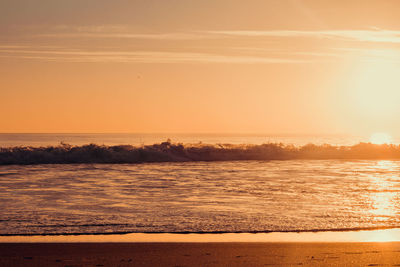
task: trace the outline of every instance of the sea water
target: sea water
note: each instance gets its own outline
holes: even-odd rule
[[[250,161],[229,161],[172,162],[136,164],[68,164],[12,165],[0,166],[0,235],[69,234],[102,233],[161,233],[284,232],[395,228],[400,226],[400,161],[394,160],[292,160]],[[0,147],[22,145],[45,146],[65,142],[74,145],[93,143],[109,145],[151,143],[164,141],[167,136],[153,135],[40,135],[1,134]],[[309,142],[342,145],[357,143],[355,139],[338,137],[272,136],[259,136],[175,135],[173,141],[187,143],[259,143],[275,141],[301,145]]]

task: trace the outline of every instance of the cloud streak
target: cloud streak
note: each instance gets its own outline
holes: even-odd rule
[[[215,34],[220,36],[233,37],[296,37],[311,38],[334,39],[348,40],[352,41],[369,42],[400,43],[400,31],[388,30],[333,30],[311,31],[285,30],[274,30],[270,31],[206,31],[210,34]]]
[[[105,51],[61,50],[56,51],[52,50],[0,49],[0,57],[6,57],[41,60],[47,61],[66,62],[98,62],[121,63],[207,63],[231,63],[252,64],[261,63],[265,64],[278,63],[305,63],[305,60],[285,58],[245,56],[235,56],[204,53],[173,52],[155,51]]]
[[[26,45],[26,43],[17,42],[13,44],[0,45],[0,57],[62,62],[103,62],[126,63],[225,63],[252,64],[280,64],[318,62],[328,62],[342,58],[349,54],[357,56],[357,50],[362,56],[374,58],[380,50],[376,53],[362,53],[363,46],[358,47],[353,44],[346,51],[346,44],[341,43],[343,50],[337,49],[338,43],[312,49],[308,47],[299,48],[271,45],[251,41],[255,39],[265,41],[265,38],[310,38],[362,42],[387,43],[400,43],[400,31],[374,29],[370,30],[335,30],[313,31],[285,30],[259,31],[209,31],[166,33],[129,33],[129,29],[125,27],[52,27],[53,33],[45,34],[37,34],[36,37],[54,37],[55,42],[38,39],[43,45]],[[209,38],[226,40],[220,43],[203,41],[198,43],[202,45],[200,49],[189,46],[185,47],[179,40],[187,40],[206,39]],[[83,38],[115,38],[115,43],[106,42],[109,48],[97,47],[99,40],[87,40]],[[81,38],[78,43],[74,42],[75,48],[64,46],[65,38]],[[174,41],[174,51],[166,51],[162,41]],[[120,38],[131,39],[149,39],[149,42],[121,42]],[[244,42],[240,42],[245,39],[251,40]]]
[[[124,39],[137,39],[160,40],[196,40],[203,39],[218,38],[217,36],[208,34],[194,33],[156,33],[152,34],[140,33],[120,33],[122,32],[113,33],[89,32],[79,32],[75,33],[56,33],[40,34],[36,34],[35,37],[46,37],[69,38],[91,38]]]
[[[0,58],[14,58],[55,62],[98,63],[200,63],[220,63],[243,64],[295,64],[317,62],[331,62],[342,59],[349,55],[357,55],[360,60],[386,60],[399,61],[400,57],[392,57],[396,54],[396,50],[375,49],[343,48],[336,48],[325,51],[291,51],[266,49],[255,47],[249,47],[235,48],[232,54],[205,53],[195,52],[148,51],[130,51],[94,50],[71,49],[60,47],[40,47],[18,46],[8,45],[10,46],[0,46]]]
[[[60,25],[49,28],[50,32],[44,33],[45,29],[40,29],[41,33],[32,34],[36,37],[79,38],[136,39],[161,40],[189,40],[214,39],[255,37],[262,38],[308,38],[335,39],[351,41],[368,42],[400,43],[400,31],[396,30],[375,29],[365,30],[227,30],[205,31],[174,32],[164,33],[139,33],[126,26],[120,25],[109,26],[105,25],[93,26],[79,26],[73,27]]]

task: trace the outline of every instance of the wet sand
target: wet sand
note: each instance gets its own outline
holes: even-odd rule
[[[298,243],[293,243],[0,243],[0,266],[132,266],[400,266],[400,242],[381,243],[377,242],[371,243]]]

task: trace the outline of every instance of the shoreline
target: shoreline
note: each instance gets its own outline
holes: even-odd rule
[[[336,242],[400,242],[400,228],[394,228],[390,229],[369,230],[353,231],[334,231],[312,232],[281,232],[259,233],[139,233],[117,234],[93,234],[39,235],[22,235],[0,236],[0,243],[74,243],[78,242],[91,243],[158,243],[197,243],[240,242],[261,242],[265,243],[298,242],[321,242],[325,243]]]

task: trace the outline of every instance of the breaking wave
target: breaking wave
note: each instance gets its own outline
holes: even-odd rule
[[[158,144],[139,146],[123,145],[111,146],[91,144],[80,146],[74,146],[62,143],[57,146],[37,147],[23,146],[0,148],[0,165],[9,165],[16,164],[20,165],[31,164],[62,164],[85,163],[131,163],[209,161],[255,160],[279,160],[302,159],[400,159],[400,145],[387,144],[379,145],[368,143],[361,143],[351,146],[335,146],[327,144],[321,145],[309,144],[302,146],[287,145],[280,143],[269,143],[258,145],[245,145],[223,144],[212,145],[202,144],[188,144],[172,143],[169,141]]]

